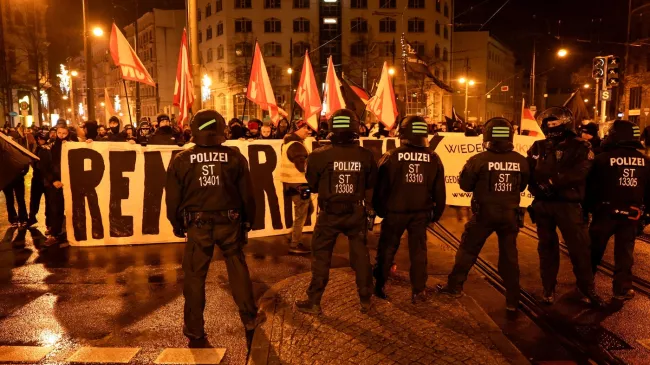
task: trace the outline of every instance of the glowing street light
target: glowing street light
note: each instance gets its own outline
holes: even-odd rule
[[[563,48],[559,50],[558,51],[557,53],[558,57],[563,58],[567,56],[568,54],[568,50],[564,48]]]
[[[98,27],[94,27],[92,30],[92,34],[97,37],[102,37],[104,34],[104,32],[102,28]]]
[[[391,76],[393,76],[395,73],[395,69],[394,67],[390,67],[388,70],[388,74]]]
[[[100,106],[103,107],[105,107],[105,102],[100,102]]]
[[[473,86],[475,83],[475,81],[473,80],[471,80],[468,82],[469,86]]]
[[[72,77],[76,77],[78,76],[78,72],[76,70],[72,70],[70,73],[70,74]]]
[[[469,80],[463,77],[462,77],[457,81],[461,84],[465,84],[465,108],[464,112],[465,112],[464,117],[467,121],[468,111],[468,95],[469,87],[475,85],[475,81],[473,80]]]
[[[464,77],[462,77],[457,81],[461,84],[465,84],[466,80]]]
[[[291,75],[293,72],[293,70],[290,66],[287,70],[287,74]]]
[[[585,83],[583,87],[586,89],[588,89],[592,86],[590,84],[586,83],[586,85]]]
[[[589,102],[589,99],[584,99],[584,102],[587,103]]]

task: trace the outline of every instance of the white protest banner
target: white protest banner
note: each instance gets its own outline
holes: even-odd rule
[[[468,159],[474,155],[484,151],[482,136],[471,137],[467,137],[459,133],[442,133],[431,140],[431,147],[435,149],[444,164],[447,199],[447,205],[464,206],[470,206],[472,194],[462,191],[458,183],[458,178],[463,167]],[[525,156],[528,150],[536,140],[542,137],[525,136],[515,135],[514,139],[515,151]],[[527,190],[520,195],[522,196],[520,206],[525,207],[529,206],[532,202],[532,195]]]
[[[167,167],[173,155],[190,146],[143,146],[121,142],[94,142],[90,144],[69,142],[64,144],[61,163],[62,181],[64,188],[67,236],[72,245],[85,246],[183,242],[173,235],[171,226],[166,217],[164,190]],[[255,224],[250,234],[251,238],[290,233],[293,222],[293,205],[288,198],[285,202],[282,183],[276,177],[281,151],[282,140],[259,140],[255,141],[228,141],[226,145],[236,148],[247,158],[251,172],[257,209]],[[466,137],[461,134],[449,134],[430,138],[431,147],[439,154],[444,165],[448,205],[470,206],[471,194],[461,191],[457,182],[459,174],[467,159],[483,150],[481,137]],[[377,161],[387,151],[400,146],[397,138],[380,139],[362,138],[360,144],[372,151]],[[536,137],[515,136],[515,150],[524,155]],[[304,228],[304,232],[311,232],[316,218],[316,195],[312,194],[313,207]],[[309,150],[318,147],[319,142],[309,138],[305,144]],[[522,200],[522,207],[530,204],[532,197],[525,191]]]

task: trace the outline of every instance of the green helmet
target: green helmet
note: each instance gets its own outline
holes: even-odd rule
[[[203,146],[213,146],[220,145],[226,141],[225,133],[226,127],[226,123],[224,118],[217,111],[209,109],[203,109],[196,113],[192,119],[191,126],[193,141],[196,145]]]
[[[418,147],[428,147],[428,125],[422,116],[412,116],[408,116],[401,121],[399,128],[400,139],[407,144]]]
[[[348,143],[358,138],[360,121],[356,113],[348,109],[342,109],[333,113],[328,122],[329,129],[332,134],[330,139],[335,143]]]

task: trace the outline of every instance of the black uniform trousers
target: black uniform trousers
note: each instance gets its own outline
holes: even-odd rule
[[[34,173],[31,182],[30,194],[30,198],[29,219],[36,219],[36,215],[38,214],[40,207],[41,197],[45,195],[46,190],[45,189],[43,178],[40,174]],[[45,199],[45,206],[46,226],[50,227],[48,216],[48,207],[47,196]]]
[[[9,223],[27,222],[28,216],[25,199],[25,194],[24,175],[20,174],[12,182],[3,189],[5,197],[8,215]],[[18,205],[18,211],[16,211],[15,204],[16,202]]]
[[[244,240],[240,222],[235,222],[224,224],[191,224],[187,233],[187,241],[182,265],[184,273],[184,287],[183,292],[185,299],[183,332],[189,339],[198,339],[204,336],[205,282],[213,255],[215,244],[219,247],[224,257],[232,295],[239,310],[240,317],[247,330],[254,329],[257,310],[254,300],[250,276],[243,251]]]
[[[317,219],[312,238],[312,250],[313,258],[311,267],[312,277],[307,293],[309,300],[314,304],[319,304],[328,282],[332,255],[338,235],[343,234],[347,236],[349,241],[349,257],[351,266],[356,274],[356,283],[359,295],[362,300],[370,299],[373,289],[372,268],[366,243],[367,222],[365,208],[359,205],[355,205],[351,213],[339,214],[328,213],[324,210],[320,211]]]
[[[517,208],[494,206],[482,206],[478,213],[474,214],[465,226],[465,230],[462,236],[460,246],[456,254],[454,267],[448,278],[448,286],[455,290],[461,290],[486,241],[491,234],[496,232],[498,239],[499,254],[498,265],[498,272],[504,282],[506,290],[506,300],[508,304],[514,305],[518,303],[520,292],[518,254],[516,241],[519,230],[517,212]]]
[[[631,220],[621,217],[612,216],[609,212],[604,212],[600,213],[595,213],[589,230],[592,246],[591,257],[592,269],[594,274],[604,255],[609,239],[613,236],[615,237],[614,256],[615,265],[613,281],[613,291],[614,295],[621,295],[632,288],[632,268],[634,260],[633,257],[638,221]]]
[[[412,292],[416,294],[424,291],[428,277],[427,272],[427,243],[426,230],[429,223],[429,212],[420,212],[418,213],[388,213],[381,223],[381,232],[378,245],[376,261],[374,272],[377,286],[383,287],[386,282],[397,251],[400,245],[402,235],[406,229],[408,232],[408,243],[410,263],[410,268],[409,275],[412,288]]]
[[[50,207],[49,211],[50,219],[51,224],[50,229],[51,236],[57,237],[63,235],[63,226],[65,219],[65,214],[64,199],[63,188],[58,189],[54,186],[50,186],[46,188],[46,198]]]
[[[584,293],[594,289],[594,280],[591,265],[590,241],[588,233],[587,223],[584,218],[582,208],[579,203],[547,201],[534,201],[533,206],[539,239],[538,252],[540,259],[540,271],[543,287],[546,292],[554,291],[557,281],[560,263],[560,257],[559,240],[556,229],[559,228],[568,250],[578,288]]]

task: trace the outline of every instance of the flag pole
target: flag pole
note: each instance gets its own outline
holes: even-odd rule
[[[130,109],[130,106],[128,97],[128,93],[126,84],[126,80],[123,79],[123,83],[125,92],[125,96],[126,100],[127,108],[128,111],[130,124],[133,125],[132,120]]]
[[[405,89],[404,101],[406,104],[408,92],[408,88],[407,83],[408,85],[407,70],[407,58],[406,45],[404,33],[402,33],[401,37],[402,53],[403,71],[404,73]]]

